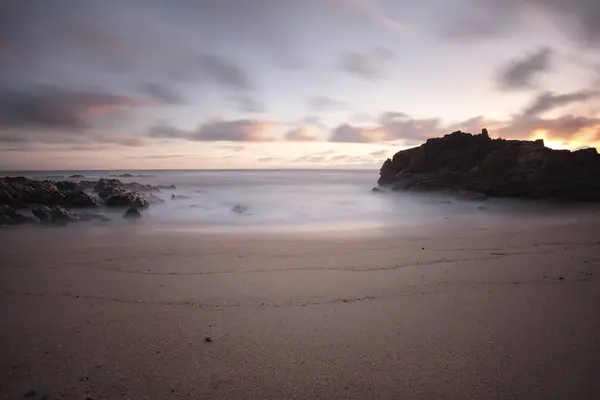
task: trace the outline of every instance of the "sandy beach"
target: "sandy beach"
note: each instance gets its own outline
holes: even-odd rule
[[[280,234],[216,233],[130,227],[9,228],[0,230],[1,263],[0,274],[0,393],[4,398],[65,399],[188,399],[495,399],[592,399],[600,397],[600,221],[595,215],[573,219],[486,220],[450,219],[422,226],[383,230],[302,232]]]

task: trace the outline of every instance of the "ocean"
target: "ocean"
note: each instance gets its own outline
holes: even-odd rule
[[[372,193],[379,175],[377,170],[220,170],[100,171],[13,171],[0,173],[1,176],[25,176],[35,179],[66,180],[73,175],[84,175],[83,180],[94,180],[112,177],[127,182],[156,185],[176,185],[176,190],[164,189],[156,195],[165,200],[165,204],[156,204],[143,211],[143,218],[139,223],[149,227],[168,229],[194,229],[214,231],[227,230],[253,231],[262,230],[351,230],[361,228],[382,228],[417,225],[458,216],[475,216],[485,214],[489,217],[494,211],[523,211],[524,216],[541,207],[539,202],[530,206],[508,201],[491,201],[481,202],[463,201],[440,194],[388,193],[384,194]],[[102,210],[117,223],[126,223],[120,218],[122,210]],[[119,177],[130,173],[133,177]],[[171,200],[172,195],[178,196],[177,200]]]

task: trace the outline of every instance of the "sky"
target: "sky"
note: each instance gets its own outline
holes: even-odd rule
[[[475,133],[486,127],[492,136],[513,139],[543,138],[552,148],[600,147],[600,23],[600,2],[596,0],[253,0],[5,0],[0,3],[0,169],[148,169],[376,167],[398,151],[457,130]]]

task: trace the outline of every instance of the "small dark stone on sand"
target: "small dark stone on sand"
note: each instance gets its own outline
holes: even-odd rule
[[[36,395],[37,393],[38,392],[34,389],[32,389],[28,391],[24,394],[24,397],[32,397]]]
[[[562,277],[557,278],[560,280],[564,280],[564,277],[560,276]]]
[[[544,275],[543,278],[545,279],[549,278],[548,277]]]
[[[424,246],[423,248],[422,246],[422,250],[425,250]]]
[[[208,337],[206,337],[205,340],[205,342],[209,343],[212,342],[212,338]]]
[[[80,378],[80,381],[85,382],[83,381],[88,381],[89,378],[86,376],[84,376]]]

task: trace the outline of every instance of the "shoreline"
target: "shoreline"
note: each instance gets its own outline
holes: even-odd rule
[[[156,230],[148,226],[41,228],[0,230],[0,318],[6,322],[0,330],[0,395],[18,399],[34,389],[38,398],[145,398],[260,399],[303,398],[352,399],[377,398],[435,399],[458,398],[521,398],[542,399],[593,398],[600,394],[600,361],[595,350],[600,348],[600,217],[584,212],[578,218],[540,219],[504,218],[487,225],[458,218],[400,229],[291,233],[208,233]]]

